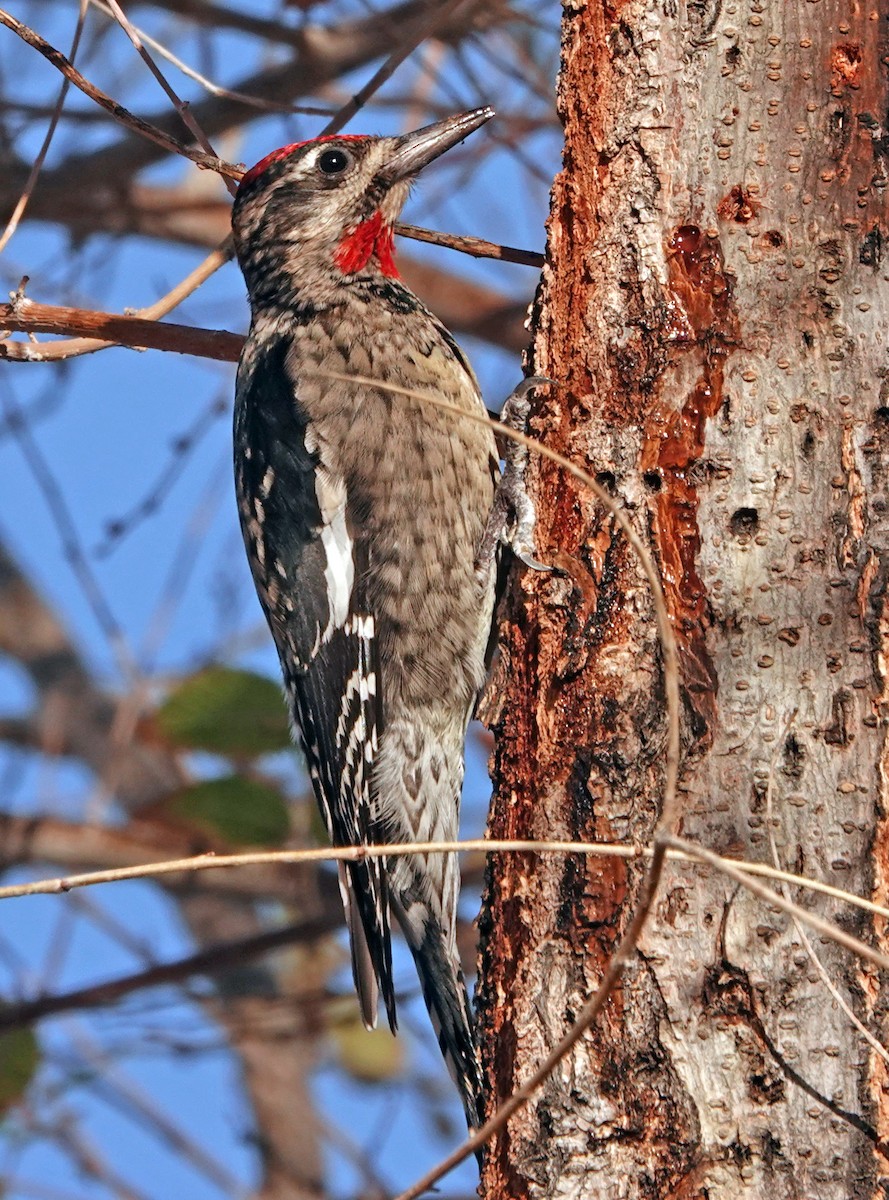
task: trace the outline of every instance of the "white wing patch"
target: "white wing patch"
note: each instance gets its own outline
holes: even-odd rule
[[[327,591],[329,615],[327,626],[321,633],[321,641],[327,643],[335,630],[343,628],[348,618],[355,576],[352,540],[346,524],[347,493],[344,480],[329,469],[324,453],[324,444],[309,427],[305,434],[306,449],[311,453],[317,453],[319,460],[315,476],[315,489],[322,522],[320,537],[326,560],[324,573]]]
[[[315,486],[325,523],[320,536],[326,557],[325,575],[330,613],[330,617],[324,640],[329,638],[334,629],[342,628],[348,617],[354,580],[354,566],[352,542],[346,526],[346,496],[344,484],[332,490],[342,495],[329,517],[322,501],[322,493],[327,490],[320,475]]]

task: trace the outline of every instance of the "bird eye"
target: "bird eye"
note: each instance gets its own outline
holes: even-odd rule
[[[344,149],[334,148],[324,151],[317,160],[317,167],[326,175],[334,175],[342,173],[350,163],[350,157]]]

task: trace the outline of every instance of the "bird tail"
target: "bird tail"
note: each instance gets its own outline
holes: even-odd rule
[[[482,1075],[477,1051],[472,1014],[457,949],[456,932],[460,872],[456,853],[415,853],[386,858],[389,901],[414,958],[426,1004],[443,1055],[460,1094],[469,1128],[479,1129],[484,1109]],[[463,775],[463,726],[454,726],[448,710],[439,723],[444,733],[436,733],[433,712],[422,725],[391,709],[387,715],[387,733],[373,772],[378,818],[388,841],[395,843],[451,842],[457,837],[460,794]]]
[[[380,869],[380,859],[369,863],[339,863],[339,882],[349,934],[353,977],[363,1022],[366,1028],[370,1030],[376,1027],[379,995],[381,990],[391,1032],[396,1033],[397,1025],[387,906],[380,913],[373,904],[374,897],[385,897],[386,885]],[[368,885],[368,880],[361,877],[360,872],[368,866],[379,874],[372,889]]]
[[[482,1077],[477,1050],[472,1013],[454,936],[446,933],[437,917],[424,902],[415,897],[412,903],[402,890],[397,897],[393,891],[391,902],[415,961],[425,1002],[443,1055],[460,1094],[469,1128],[473,1130],[480,1128],[484,1114]]]

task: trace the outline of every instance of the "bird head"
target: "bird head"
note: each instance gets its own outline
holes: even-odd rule
[[[398,137],[335,135],[285,146],[270,153],[243,175],[235,198],[232,221],[236,251],[253,301],[262,295],[269,276],[286,275],[298,280],[301,272],[319,269],[348,277],[368,273],[395,276],[393,227],[407,198],[411,182],[420,170],[493,117],[493,109],[486,107],[462,113]]]

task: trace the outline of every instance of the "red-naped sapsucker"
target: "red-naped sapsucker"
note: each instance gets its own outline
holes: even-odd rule
[[[235,470],[240,519],[256,587],[277,647],[295,728],[305,750],[314,790],[334,844],[448,841],[457,838],[466,728],[484,680],[494,594],[494,560],[477,558],[495,493],[499,457],[489,428],[385,388],[386,384],[441,398],[473,415],[485,412],[474,375],[451,335],[398,278],[392,230],[416,173],[494,115],[486,108],[462,114],[401,137],[333,136],[277,149],[244,175],[234,204],[233,225],[237,254],[249,291],[252,320],[238,371],[235,419]],[[470,1009],[455,941],[459,872],[455,854],[433,854],[360,861],[343,865],[340,874],[362,1016],[372,1027],[380,994],[394,1032],[396,1019],[388,913],[395,912],[415,960],[426,1002],[473,1128],[481,1122],[482,1088]],[[351,374],[380,383],[345,381]]]

